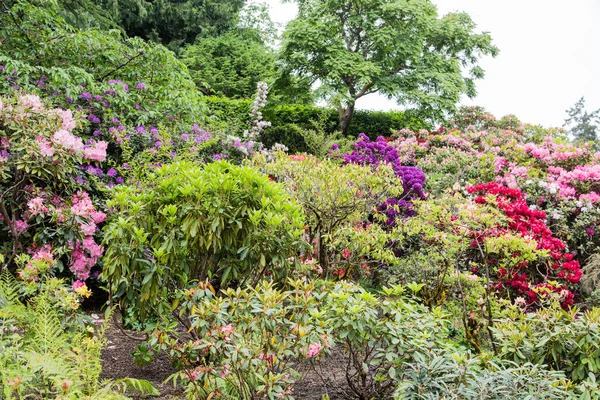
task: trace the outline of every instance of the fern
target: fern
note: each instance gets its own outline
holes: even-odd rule
[[[17,306],[23,306],[19,299],[20,295],[19,290],[19,284],[11,273],[10,273],[6,267],[0,274],[0,309]]]
[[[64,333],[59,316],[55,310],[45,299],[41,298],[35,308],[35,322],[30,331],[32,335],[30,345],[32,351],[43,354],[54,353],[59,353],[69,349],[71,339]]]

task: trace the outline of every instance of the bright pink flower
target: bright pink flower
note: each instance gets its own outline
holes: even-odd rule
[[[29,227],[28,223],[26,221],[20,220],[16,220],[15,223],[15,228],[17,232],[17,233],[21,234],[25,232]]]
[[[341,254],[344,259],[346,259],[350,258],[351,254],[350,250],[348,249],[344,249]]]

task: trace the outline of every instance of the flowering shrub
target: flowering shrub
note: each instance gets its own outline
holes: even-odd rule
[[[211,286],[203,283],[181,292],[183,308],[187,310],[186,315],[192,340],[185,341],[176,330],[157,330],[153,334],[149,345],[168,349],[176,365],[181,371],[171,377],[175,382],[182,381],[186,386],[186,394],[191,398],[209,398],[214,396],[227,399],[243,399],[270,398],[293,399],[293,385],[300,376],[300,365],[320,358],[329,351],[331,340],[325,330],[324,322],[318,317],[319,304],[314,282],[289,281],[289,291],[276,290],[272,283],[264,282],[255,288],[225,290],[220,297],[215,297]]]
[[[403,190],[402,197],[389,199],[380,205],[378,211],[386,214],[388,218],[386,222],[388,226],[394,226],[398,217],[409,217],[414,215],[411,200],[418,199],[425,199],[424,184],[425,186],[426,176],[419,168],[401,165],[398,151],[392,146],[387,143],[383,137],[378,137],[375,142],[371,142],[369,138],[364,134],[360,134],[358,140],[354,145],[354,151],[344,156],[345,163],[350,164],[366,165],[377,167],[382,163],[389,164],[395,173],[402,181]]]
[[[148,311],[172,301],[171,288],[185,287],[190,280],[210,278],[215,284],[223,285],[255,283],[266,274],[282,280],[287,276],[290,263],[288,258],[303,248],[302,238],[304,219],[301,207],[287,196],[282,186],[273,182],[253,168],[236,166],[223,160],[202,166],[189,162],[172,163],[156,170],[147,184],[136,186],[120,186],[114,189],[113,197],[106,203],[113,213],[104,232],[105,256],[102,276],[112,288],[111,292],[127,307],[132,307],[143,319]]]
[[[0,225],[5,226],[8,237],[2,251],[9,256],[7,263],[12,270],[16,260],[21,267],[20,277],[29,282],[36,282],[41,274],[61,272],[64,261],[77,279],[85,280],[89,277],[91,268],[95,265],[104,250],[94,240],[97,225],[103,222],[105,214],[98,211],[87,193],[77,189],[78,185],[73,179],[80,164],[102,162],[106,157],[106,142],[91,139],[84,144],[82,138],[72,133],[78,122],[69,110],[49,109],[35,95],[19,95],[11,99],[0,99],[0,140],[3,158],[0,167],[1,180],[0,185]],[[30,253],[30,258],[22,255],[26,251]]]
[[[496,272],[502,284],[506,287],[514,289],[517,293],[526,295],[529,303],[536,303],[547,291],[560,292],[562,304],[566,306],[573,304],[573,294],[565,287],[578,283],[581,278],[581,269],[578,261],[574,260],[573,254],[566,252],[566,244],[554,236],[544,221],[546,217],[544,212],[537,210],[530,210],[519,189],[512,189],[493,183],[479,185],[469,188],[469,192],[478,194],[474,201],[480,204],[487,204],[491,201],[501,210],[505,213],[509,220],[507,228],[500,228],[495,232],[491,232],[488,237],[492,236],[499,237],[511,232],[515,232],[525,238],[529,238],[535,242],[537,250],[545,251],[550,257],[548,261],[543,263],[531,263],[526,259],[509,268],[503,267],[498,268]],[[520,257],[518,253],[506,255],[512,257]],[[498,259],[491,259],[492,264],[498,263]]]

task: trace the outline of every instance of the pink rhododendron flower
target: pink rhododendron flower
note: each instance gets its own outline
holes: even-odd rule
[[[62,120],[62,126],[61,126],[63,130],[71,131],[75,128],[76,124],[76,123],[73,117],[71,110],[54,109],[54,113]]]
[[[96,224],[93,222],[91,222],[87,224],[84,223],[80,225],[80,227],[84,235],[88,236],[92,236],[95,232],[97,228],[96,229]]]
[[[30,200],[27,204],[29,210],[32,216],[35,216],[41,213],[46,213],[48,212],[48,208],[44,206],[44,199],[40,197],[34,197],[36,198]]]
[[[15,228],[19,234],[21,234],[25,232],[29,227],[29,225],[26,221],[20,220],[16,220],[15,223]]]
[[[307,353],[306,354],[306,358],[311,358],[315,357],[320,353],[321,349],[321,344],[319,343],[311,343],[308,347]]]
[[[105,220],[106,216],[106,214],[102,212],[98,211],[95,211],[90,214],[90,215],[92,219],[96,224],[100,224],[101,223]]]
[[[108,144],[103,141],[99,141],[93,147],[85,148],[84,151],[84,157],[90,160],[103,162],[106,158],[106,151]]]
[[[19,99],[19,105],[23,107],[24,108],[29,108],[33,111],[37,112],[41,111],[45,108],[44,107],[39,97],[35,95],[22,95]]]
[[[73,135],[67,130],[62,129],[56,132],[55,132],[52,139],[55,143],[60,145],[64,148],[70,150],[76,154],[82,153],[84,149],[84,145],[82,139]]]
[[[50,157],[54,155],[54,149],[51,145],[51,144],[47,139],[40,136],[36,137],[36,139],[37,144],[40,149],[41,154],[46,157]]]

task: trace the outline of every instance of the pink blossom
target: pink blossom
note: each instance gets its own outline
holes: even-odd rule
[[[33,254],[32,260],[37,261],[44,261],[52,264],[54,263],[52,251],[51,246],[47,244],[36,250]]]
[[[80,224],[80,227],[82,231],[85,236],[92,236],[95,232],[97,228],[95,223],[93,222],[91,222],[87,224],[84,223]]]
[[[99,141],[92,147],[87,148],[84,150],[85,158],[90,160],[103,162],[106,158],[106,151],[108,144],[103,141]]]
[[[308,347],[307,353],[306,354],[306,358],[311,358],[315,357],[320,353],[321,349],[321,344],[319,343],[311,343]]]
[[[227,336],[231,334],[233,327],[232,329],[232,324],[227,324],[229,325],[226,325],[221,328],[221,332],[225,334]]]
[[[15,223],[15,228],[17,231],[17,233],[21,234],[25,232],[28,228],[29,226],[27,222],[22,220],[16,220]]]
[[[78,289],[86,286],[85,282],[81,281],[82,280],[78,280],[74,282],[73,281],[72,288],[75,292]]]
[[[72,214],[76,216],[81,216],[86,217],[90,215],[95,211],[94,206],[89,197],[88,193],[83,191],[78,191],[73,197],[71,209]]]
[[[67,130],[62,129],[56,132],[55,132],[52,139],[55,143],[60,145],[64,148],[70,150],[74,153],[79,154],[83,152],[84,146],[82,139],[73,135]]]
[[[22,95],[19,99],[19,105],[23,107],[24,108],[31,108],[33,112],[34,111],[37,112],[42,111],[44,107],[43,106],[39,97],[35,95]]]
[[[105,220],[106,216],[106,214],[102,212],[98,211],[95,211],[90,214],[90,215],[92,219],[96,224],[100,224],[101,223]]]
[[[226,364],[222,367],[224,367],[224,370],[220,372],[221,377],[225,377],[229,375],[231,372],[229,368],[229,364]]]
[[[44,199],[40,197],[34,197],[36,198],[30,200],[27,204],[29,210],[32,216],[36,216],[40,213],[46,213],[48,212],[48,208],[44,206]]]
[[[36,137],[36,139],[37,144],[40,149],[41,154],[46,157],[50,157],[54,155],[54,149],[48,141],[47,139],[40,136]]]
[[[62,128],[63,130],[72,131],[75,127],[76,123],[73,117],[71,110],[68,110],[57,109],[53,110],[58,117],[62,120]]]

